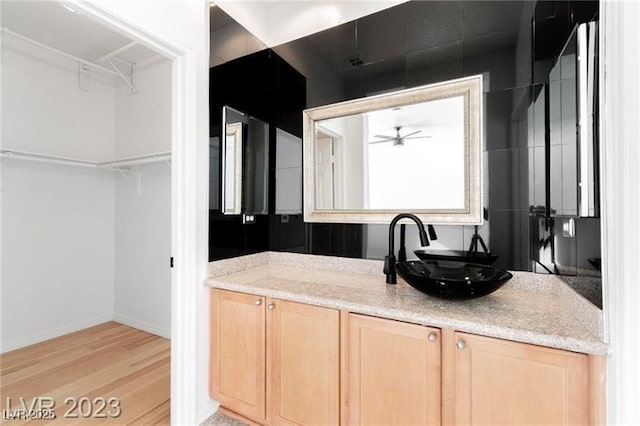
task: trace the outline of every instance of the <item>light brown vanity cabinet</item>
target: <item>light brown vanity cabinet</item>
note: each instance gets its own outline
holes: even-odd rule
[[[532,345],[450,331],[444,331],[443,356],[447,358],[444,373],[443,390],[446,403],[443,409],[445,413],[445,424],[486,425],[490,424],[513,425],[533,424],[548,425],[589,425],[589,360],[587,355]]]
[[[344,423],[351,425],[440,425],[441,354],[440,345],[440,330],[432,328],[389,320],[353,314],[349,314],[348,333],[345,358],[347,368],[343,370],[343,387],[347,396]]]
[[[211,397],[219,401],[224,408],[261,424],[272,425],[489,425],[553,424],[557,425],[604,424],[604,357],[577,353],[424,326],[217,289],[211,289]]]
[[[218,290],[210,290],[210,396],[224,407],[257,421],[264,421],[266,417],[266,320],[264,307],[266,298],[247,294]]]
[[[211,371],[210,394],[225,408],[262,424],[339,424],[339,312],[336,310],[215,289],[211,291]]]
[[[325,425],[338,425],[339,418],[339,311],[302,304],[277,300],[269,300],[267,307],[267,321],[269,332],[267,339],[267,345],[271,368],[267,389],[271,402],[272,424]]]
[[[443,425],[575,425],[600,424],[604,421],[602,387],[604,378],[600,358],[583,354],[446,330],[442,330],[395,321],[349,314],[345,350],[345,367],[342,372],[343,390],[347,396],[344,401],[343,424],[356,425],[406,425]]]

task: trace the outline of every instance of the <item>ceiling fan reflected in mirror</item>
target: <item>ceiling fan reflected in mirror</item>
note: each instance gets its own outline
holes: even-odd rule
[[[407,139],[425,139],[433,137],[431,136],[413,136],[423,131],[419,130],[403,135],[399,134],[402,127],[399,126],[394,127],[396,132],[396,136],[382,135],[374,135],[373,137],[379,140],[370,141],[369,144],[374,144],[392,142],[394,146],[404,146],[404,141]]]

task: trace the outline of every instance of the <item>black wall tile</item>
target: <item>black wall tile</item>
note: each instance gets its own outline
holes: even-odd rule
[[[437,1],[419,1],[415,2],[410,2],[404,5],[407,11],[406,28],[406,42],[405,47],[407,52],[425,49],[448,44],[460,40],[464,39],[464,26],[463,3],[459,2]]]
[[[520,153],[518,149],[510,150],[497,150],[488,152],[489,195],[489,198],[487,207],[492,210],[518,210],[521,204],[520,199],[522,192],[519,186],[521,169],[520,160]]]
[[[415,87],[447,80],[464,77],[463,62],[463,42],[459,40],[452,43],[423,50],[419,50],[407,53],[406,58],[406,87]]]
[[[300,215],[290,216],[288,222],[283,222],[280,215],[275,215],[275,186],[276,144],[275,140],[276,128],[279,128],[298,137],[302,137],[302,111],[306,106],[306,78],[270,49],[245,56],[210,69],[210,136],[219,136],[222,125],[222,107],[228,106],[259,119],[269,124],[269,152],[268,215],[256,215],[256,221],[252,224],[242,224],[242,215],[222,215],[219,210],[210,210],[209,260],[219,259],[268,250],[298,250],[304,245],[305,237],[304,225]],[[212,171],[220,170],[221,155],[210,156],[219,162],[210,166]],[[220,192],[219,188],[210,188],[210,197],[219,197]]]

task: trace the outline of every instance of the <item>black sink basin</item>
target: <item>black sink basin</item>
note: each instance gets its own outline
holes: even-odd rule
[[[399,275],[411,286],[424,293],[435,297],[447,299],[470,299],[484,296],[493,292],[499,288],[507,281],[512,278],[512,273],[486,265],[452,261],[419,260],[396,263],[396,268]]]
[[[438,250],[419,249],[413,251],[419,259],[426,260],[446,260],[455,261],[488,265],[494,262],[498,256],[492,253],[476,252],[469,253],[469,252],[461,250]]]

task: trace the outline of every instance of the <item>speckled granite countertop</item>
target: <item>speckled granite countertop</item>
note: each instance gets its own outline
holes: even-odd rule
[[[397,285],[385,285],[381,261],[274,252],[264,252],[210,263],[207,286],[349,311],[363,314],[522,342],[592,354],[607,354],[608,346],[603,339],[602,312],[579,295],[556,277],[525,272],[513,272],[514,277],[499,290],[482,298],[464,301],[442,300],[425,295],[409,286],[399,276]]]

